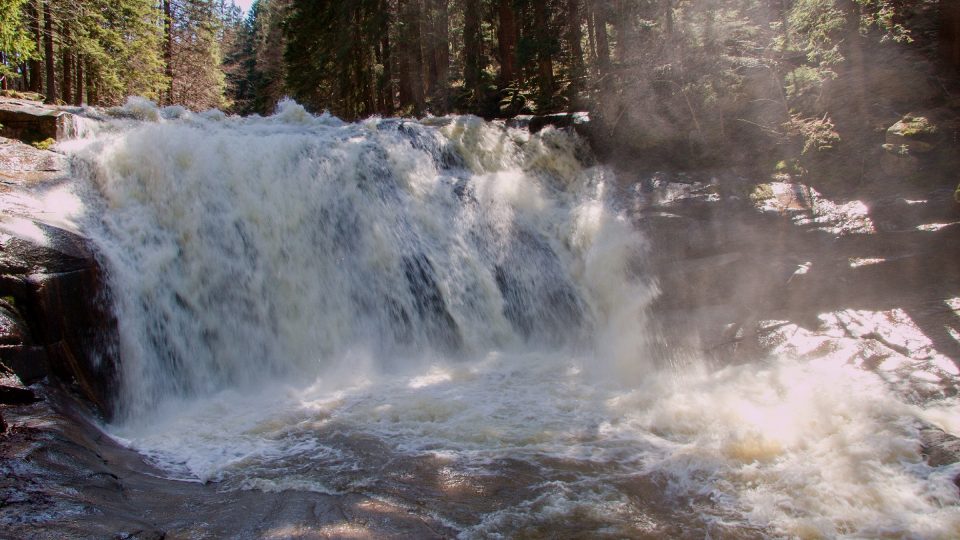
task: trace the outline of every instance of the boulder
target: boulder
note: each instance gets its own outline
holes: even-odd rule
[[[112,362],[116,332],[115,322],[109,310],[100,300],[105,297],[100,267],[84,239],[74,233],[47,224],[16,217],[16,225],[25,220],[31,225],[29,235],[19,233],[22,229],[10,225],[12,218],[5,216],[0,220],[0,296],[0,317],[4,330],[0,347],[0,360],[4,369],[15,374],[27,385],[48,376],[75,389],[108,416],[112,408],[111,393],[117,370]]]
[[[938,143],[939,133],[938,127],[926,116],[908,114],[886,130],[886,143],[884,147],[887,151],[898,154],[925,153],[932,151]]]
[[[22,386],[14,386],[0,385],[0,403],[10,405],[22,405],[36,402],[37,398],[33,391]]]
[[[589,129],[591,120],[588,112],[573,112],[571,113],[561,113],[545,115],[518,115],[506,121],[507,126],[522,129],[527,129],[532,133],[537,133],[549,126],[563,129],[568,128],[572,129],[582,136],[589,137]]]
[[[0,101],[0,136],[16,139],[30,143],[40,142],[49,139],[59,140],[76,134],[76,126],[73,116],[69,113],[53,108],[41,106],[32,101],[5,99]]]

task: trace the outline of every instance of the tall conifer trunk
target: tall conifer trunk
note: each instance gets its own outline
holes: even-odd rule
[[[83,105],[84,75],[83,67],[84,61],[81,55],[77,55],[75,64],[76,68],[76,83],[74,95],[74,105],[79,107]]]
[[[41,15],[40,10],[37,6],[37,0],[29,0],[27,4],[27,12],[29,21],[29,25],[33,39],[34,44],[38,53],[44,49],[41,27]],[[39,57],[29,60],[29,87],[32,92],[42,93],[42,75],[43,67]]]
[[[50,0],[45,0],[43,5],[44,21],[44,45],[46,68],[46,97],[45,102],[52,104],[57,102],[58,98],[56,83],[54,48],[53,21]]]
[[[509,87],[516,79],[517,61],[516,55],[517,43],[517,27],[516,16],[513,6],[513,0],[499,0],[498,7],[499,26],[498,31],[498,46],[501,66],[500,73],[500,81],[502,87]]]
[[[585,71],[583,61],[583,51],[581,42],[583,38],[581,25],[582,21],[580,10],[580,0],[568,0],[567,7],[567,38],[569,43],[571,84],[569,92],[571,99],[578,93],[582,85],[582,80],[585,75]]]
[[[482,69],[481,60],[482,50],[481,17],[479,2],[471,0],[465,0],[463,40],[464,46],[464,78],[466,89],[471,92],[474,100],[479,98],[481,91],[480,85],[482,78]]]
[[[552,38],[550,34],[550,15],[548,0],[533,0],[535,32],[534,32],[537,44],[537,51],[538,79],[540,94],[540,102],[542,106],[551,107],[554,89],[553,63],[551,47]]]
[[[72,103],[73,99],[72,91],[73,89],[73,57],[70,40],[70,26],[68,22],[62,24],[61,46],[60,48],[63,73],[62,98],[66,104]]]
[[[171,0],[163,0],[164,30],[164,46],[163,57],[165,65],[164,73],[167,78],[168,86],[166,100],[168,104],[173,102],[174,96],[173,50],[173,34],[172,32],[173,20]]]

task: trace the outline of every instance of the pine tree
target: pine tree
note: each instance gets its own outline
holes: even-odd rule
[[[27,29],[24,5],[28,0],[5,0],[0,6],[0,55],[3,60],[0,64],[0,76],[3,80],[4,89],[8,83],[8,78],[14,77],[17,73],[17,66],[25,61],[33,59],[36,53],[34,44]]]
[[[169,60],[165,71],[171,76],[169,101],[196,110],[224,107],[226,80],[221,66],[223,61],[220,46],[224,33],[221,5],[211,0],[181,0],[164,5],[165,12],[169,8],[169,34],[165,46]]]

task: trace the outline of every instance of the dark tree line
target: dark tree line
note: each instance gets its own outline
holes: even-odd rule
[[[472,113],[490,118],[588,108],[610,136],[630,143],[636,151],[683,155],[730,152],[734,140],[753,153],[756,141],[777,144],[796,140],[804,154],[830,150],[845,132],[889,119],[890,111],[908,109],[929,94],[917,90],[950,86],[938,76],[960,65],[960,8],[955,0],[350,0],[257,0],[245,18],[230,0],[5,0],[0,6],[0,75],[5,89],[38,92],[49,102],[113,105],[134,94],[198,110],[215,107],[238,113],[272,113],[278,101],[288,95],[315,111],[327,110],[348,120],[367,116]],[[919,52],[921,56],[905,57],[904,50]],[[905,80],[898,89],[888,81]]]
[[[282,95],[288,94],[313,109],[327,109],[348,119],[375,114],[441,114],[453,111],[473,112],[487,116],[504,116],[526,111],[562,110],[584,97],[591,84],[608,70],[611,40],[616,43],[614,13],[602,0],[360,0],[349,2],[318,0],[258,0],[244,25],[241,50],[231,56],[231,78],[240,110],[268,113]],[[602,35],[594,39],[597,28]]]
[[[178,103],[197,109],[226,106],[221,49],[232,44],[233,31],[241,25],[241,13],[231,2],[222,0],[107,0],[5,0],[0,9],[0,73],[3,89],[38,94],[48,103],[111,105],[122,103],[129,95],[141,95],[165,104]]]
[[[771,72],[782,89],[792,86],[793,71],[815,86],[829,80],[842,61],[858,62],[856,42],[872,32],[879,40],[908,41],[914,39],[905,22],[919,11],[937,11],[947,29],[951,1],[944,0],[356,0],[347,3],[330,0],[258,0],[238,32],[237,48],[228,54],[228,75],[237,111],[269,113],[278,99],[287,94],[315,110],[326,109],[347,119],[372,115],[472,112],[488,117],[579,108],[614,101],[640,87],[646,95],[680,104],[677,112],[696,130],[705,109],[743,91],[745,73],[758,66]]]

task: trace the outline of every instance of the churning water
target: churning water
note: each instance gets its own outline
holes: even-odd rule
[[[960,535],[956,466],[930,467],[920,455],[918,417],[939,418],[947,430],[955,408],[933,411],[900,401],[873,374],[826,359],[802,362],[787,358],[710,370],[693,360],[682,366],[651,360],[645,310],[658,291],[642,269],[647,243],[618,208],[610,171],[594,165],[576,137],[550,128],[535,136],[468,116],[412,121],[386,119],[347,124],[286,102],[274,117],[233,118],[139,105],[127,107],[142,119],[115,121],[68,146],[91,185],[84,225],[102,253],[120,326],[122,368],[118,419],[107,430],[177,479],[216,482],[225,490],[298,490],[369,495],[442,521],[466,537],[513,536],[885,536],[948,537]]]

